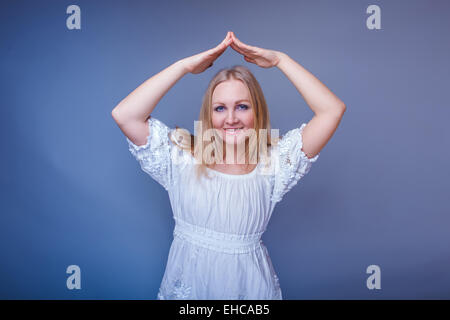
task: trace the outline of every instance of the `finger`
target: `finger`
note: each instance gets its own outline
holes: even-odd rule
[[[244,56],[246,56],[251,59],[253,59],[259,55],[254,54],[251,52],[246,52],[242,50],[238,47],[236,45],[232,44],[231,47],[236,51]]]
[[[209,56],[211,56],[215,58],[219,56],[226,50],[227,46],[228,45],[222,46],[224,45],[220,45],[216,47],[208,50],[207,49],[206,54]]]
[[[244,55],[245,55],[245,52],[234,43],[233,42],[230,46],[236,51],[241,54]]]
[[[227,39],[231,39],[231,33],[232,32],[228,31],[226,36],[225,39],[226,40]]]
[[[248,53],[255,53],[255,50],[250,47],[251,48],[247,47],[249,46],[245,47],[241,44],[241,45],[234,41],[233,44],[243,52]]]
[[[242,42],[232,33],[232,35],[233,43],[237,45],[241,50],[246,51],[253,51],[253,47],[246,44]]]
[[[228,46],[232,43],[231,35],[228,33],[224,40],[218,45],[214,48],[210,50],[213,50],[210,52],[215,53],[223,53]]]
[[[212,56],[217,57],[221,55],[226,49],[228,46],[229,45],[225,44],[217,48],[214,48],[211,53]]]
[[[220,45],[224,44],[228,44],[227,45],[231,43],[232,41],[231,32],[228,32],[226,36]]]
[[[253,59],[246,56],[244,56],[244,59],[248,62],[256,64],[256,61]]]
[[[226,36],[222,41],[217,47],[222,46],[223,44],[227,42],[230,37],[230,33],[228,32]]]

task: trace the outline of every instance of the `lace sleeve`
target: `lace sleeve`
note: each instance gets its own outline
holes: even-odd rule
[[[274,187],[272,197],[272,202],[279,202],[288,191],[297,184],[300,179],[308,173],[313,163],[318,159],[319,155],[318,154],[312,158],[308,158],[302,150],[303,141],[302,140],[302,132],[307,123],[303,123],[300,128],[296,128],[289,131],[281,138],[278,144],[278,159],[276,167],[274,182]]]
[[[138,146],[126,137],[127,143],[128,141],[129,150],[139,163],[142,170],[148,174],[168,191],[172,183],[172,160],[171,153],[174,146],[168,135],[171,129],[162,122],[152,117],[148,118],[149,136],[147,136],[147,141],[145,145]]]

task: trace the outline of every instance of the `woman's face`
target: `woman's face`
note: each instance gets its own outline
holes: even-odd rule
[[[214,128],[220,130],[223,138],[227,144],[240,144],[245,137],[245,131],[254,127],[254,117],[251,103],[249,90],[243,82],[239,80],[232,79],[223,82],[216,86],[212,98],[212,123]],[[236,130],[228,130],[226,129],[239,128]]]

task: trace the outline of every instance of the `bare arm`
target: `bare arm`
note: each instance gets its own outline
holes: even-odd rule
[[[341,120],[346,109],[345,103],[335,95],[318,79],[311,73],[291,58],[286,54],[281,52],[277,52],[279,59],[277,66],[295,86],[298,91],[303,97],[310,108],[315,114],[305,127],[303,131],[303,145],[302,149],[309,158],[311,158],[318,154],[331,138],[334,134]]]
[[[124,134],[136,145],[143,145],[147,142],[147,138],[150,134],[148,127],[147,121],[154,109],[161,99],[178,80],[188,73],[197,74],[202,72],[213,65],[213,62],[224,52],[231,42],[231,34],[229,31],[226,37],[220,44],[213,48],[190,57],[185,58],[176,62],[152,77],[148,79],[132,92],[115,107],[112,111],[112,116]]]
[[[308,105],[315,114],[330,113],[341,113],[345,107],[344,103],[335,95],[318,79],[301,65],[284,53],[278,51],[279,61],[277,66],[293,84],[301,95],[302,95]]]
[[[302,151],[310,158],[316,156],[332,137],[338,126],[346,109],[345,104],[326,87],[321,81],[286,54],[279,51],[261,48],[249,45],[242,42],[232,33],[232,42],[231,47],[239,53],[243,55],[246,61],[257,65],[264,68],[278,67],[293,84],[304,99],[315,115],[308,123],[303,130],[302,137],[303,144]]]
[[[185,67],[182,60],[179,60],[152,77],[148,79],[121,101],[112,111],[112,116],[124,134],[136,145],[142,145],[146,143],[146,139],[149,134],[148,130],[147,119],[161,99],[177,81],[183,77],[188,72]]]

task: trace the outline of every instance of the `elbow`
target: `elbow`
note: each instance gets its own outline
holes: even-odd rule
[[[332,114],[336,117],[343,117],[344,114],[346,110],[346,107],[344,103],[340,103],[336,105],[327,112],[328,114]]]
[[[330,113],[333,114],[335,118],[339,119],[343,118],[344,114],[346,110],[346,107],[344,103],[343,103],[334,107],[332,112]]]
[[[121,122],[118,110],[117,111],[117,107],[116,107],[111,111],[111,115],[115,122],[118,124]]]
[[[115,107],[111,112],[111,115],[113,119],[117,121],[117,111]]]
[[[346,109],[346,105],[343,103],[341,103],[339,107],[340,114],[343,115],[345,113]]]

